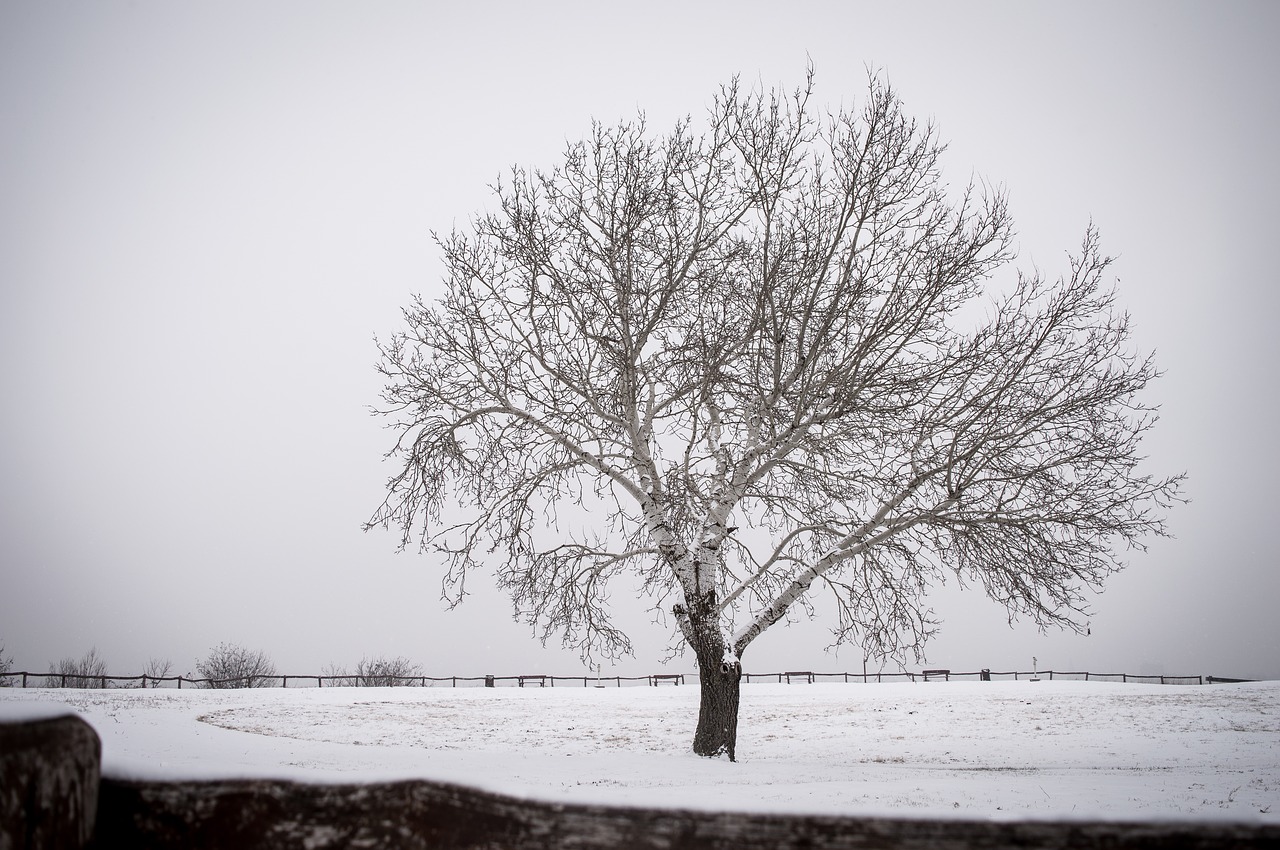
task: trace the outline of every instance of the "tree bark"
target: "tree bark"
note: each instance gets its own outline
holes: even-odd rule
[[[731,761],[736,761],[736,737],[739,712],[741,665],[738,660],[726,660],[723,646],[717,640],[694,646],[700,673],[700,706],[698,723],[694,739],[694,753],[711,758],[726,753]]]

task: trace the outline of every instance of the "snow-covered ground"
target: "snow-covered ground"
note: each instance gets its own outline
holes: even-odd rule
[[[995,818],[1102,817],[1108,819],[1222,818],[1280,823],[1280,682],[1194,686],[1022,681],[877,684],[744,685],[737,762],[699,758],[689,751],[699,695],[696,686],[598,688],[462,688],[194,690],[0,690],[0,718],[38,709],[32,702],[63,702],[91,723],[103,739],[104,773],[117,777],[182,778],[276,777],[320,782],[430,777],[543,799],[734,810]]]

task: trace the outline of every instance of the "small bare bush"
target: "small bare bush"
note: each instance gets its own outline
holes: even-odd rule
[[[160,688],[162,684],[160,680],[170,676],[172,668],[172,662],[167,658],[161,659],[153,657],[149,659],[143,671],[144,683],[151,688]]]
[[[356,679],[348,672],[346,667],[331,663],[322,670],[322,676],[328,686],[337,687],[352,687],[356,686]]]
[[[5,645],[0,641],[0,687],[9,687],[12,683],[9,678],[8,675],[12,667],[13,660],[11,656],[5,654]]]
[[[220,643],[204,659],[197,662],[197,672],[205,680],[204,687],[215,689],[231,689],[273,686],[277,677],[276,668],[268,656],[261,650],[252,651],[236,644]]]
[[[53,688],[85,688],[100,689],[106,687],[107,671],[107,664],[104,658],[98,654],[95,646],[79,659],[65,658],[55,664],[49,665],[52,675],[46,678],[46,686]]]
[[[420,666],[401,656],[391,658],[379,657],[371,659],[362,659],[356,670],[357,685],[366,687],[389,687],[413,685],[413,677],[422,675]]]

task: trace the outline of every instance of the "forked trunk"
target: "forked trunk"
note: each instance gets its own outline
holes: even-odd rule
[[[726,753],[731,761],[737,761],[735,753],[740,694],[741,664],[737,661],[725,661],[723,648],[707,647],[706,651],[695,646],[700,676],[700,710],[693,748],[697,755],[713,757]]]

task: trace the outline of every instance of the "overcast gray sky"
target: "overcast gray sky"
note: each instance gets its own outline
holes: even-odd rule
[[[656,130],[703,111],[728,77],[793,87],[813,60],[820,103],[858,102],[868,66],[882,69],[915,115],[934,118],[951,144],[946,162],[953,183],[979,176],[1009,189],[1024,264],[1057,276],[1091,220],[1100,228],[1141,348],[1154,351],[1166,375],[1149,390],[1163,417],[1148,445],[1153,472],[1188,472],[1190,504],[1171,513],[1172,540],[1154,540],[1095,602],[1091,636],[1039,635],[972,591],[940,590],[933,601],[945,623],[928,662],[957,669],[1063,669],[1280,678],[1280,624],[1273,492],[1277,484],[1277,274],[1280,3],[982,3],[148,3],[0,3],[0,638],[23,670],[97,647],[114,672],[137,673],[149,656],[170,657],[179,673],[224,639],[269,651],[283,672],[304,673],[378,654],[411,656],[431,674],[580,673],[577,655],[538,645],[504,600],[481,583],[461,610],[444,611],[432,558],[394,552],[394,534],[359,531],[381,498],[390,436],[368,412],[378,393],[373,335],[393,332],[412,293],[437,291],[441,268],[428,232],[462,222],[489,203],[488,183],[512,164],[551,165],[567,140],[643,109]],[[803,624],[764,635],[745,659],[747,669],[861,670],[857,650],[828,656],[823,626]],[[622,674],[657,671],[669,636],[636,611],[637,658],[614,668]]]

